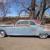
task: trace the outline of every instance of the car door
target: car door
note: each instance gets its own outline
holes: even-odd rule
[[[35,22],[30,21],[31,31],[32,29],[32,35],[36,35],[37,33],[38,26],[37,26]]]
[[[15,32],[15,34],[20,35],[32,35],[32,33],[31,29],[29,25],[29,22],[27,21],[22,21],[18,22],[14,28]]]
[[[25,21],[22,23],[26,26],[24,26],[24,32],[23,30],[24,35],[32,35],[32,31],[29,23],[29,20]]]

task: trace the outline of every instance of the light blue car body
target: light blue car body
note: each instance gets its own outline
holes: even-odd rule
[[[3,24],[1,25],[0,26],[0,30],[4,30],[5,31],[7,35],[30,35],[28,36],[33,35],[39,35],[41,33],[46,33],[44,30],[44,28],[39,26],[40,25],[21,25],[23,26],[19,25],[15,24],[16,25],[11,24],[13,25],[8,25],[4,24],[6,25]]]

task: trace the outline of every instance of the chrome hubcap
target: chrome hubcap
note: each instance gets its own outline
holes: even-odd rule
[[[42,34],[41,33],[40,38],[47,38],[47,34]]]
[[[4,32],[2,30],[0,33],[0,37],[4,37]]]

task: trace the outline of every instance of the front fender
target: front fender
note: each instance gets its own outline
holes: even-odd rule
[[[38,32],[37,36],[38,35],[41,33],[46,33],[44,30],[44,28],[40,27],[37,28],[37,34]]]

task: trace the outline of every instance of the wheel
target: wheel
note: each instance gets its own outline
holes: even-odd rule
[[[6,36],[6,35],[5,31],[0,30],[0,38],[2,38]]]
[[[42,39],[46,39],[48,36],[49,35],[45,34],[42,33],[38,36]]]

